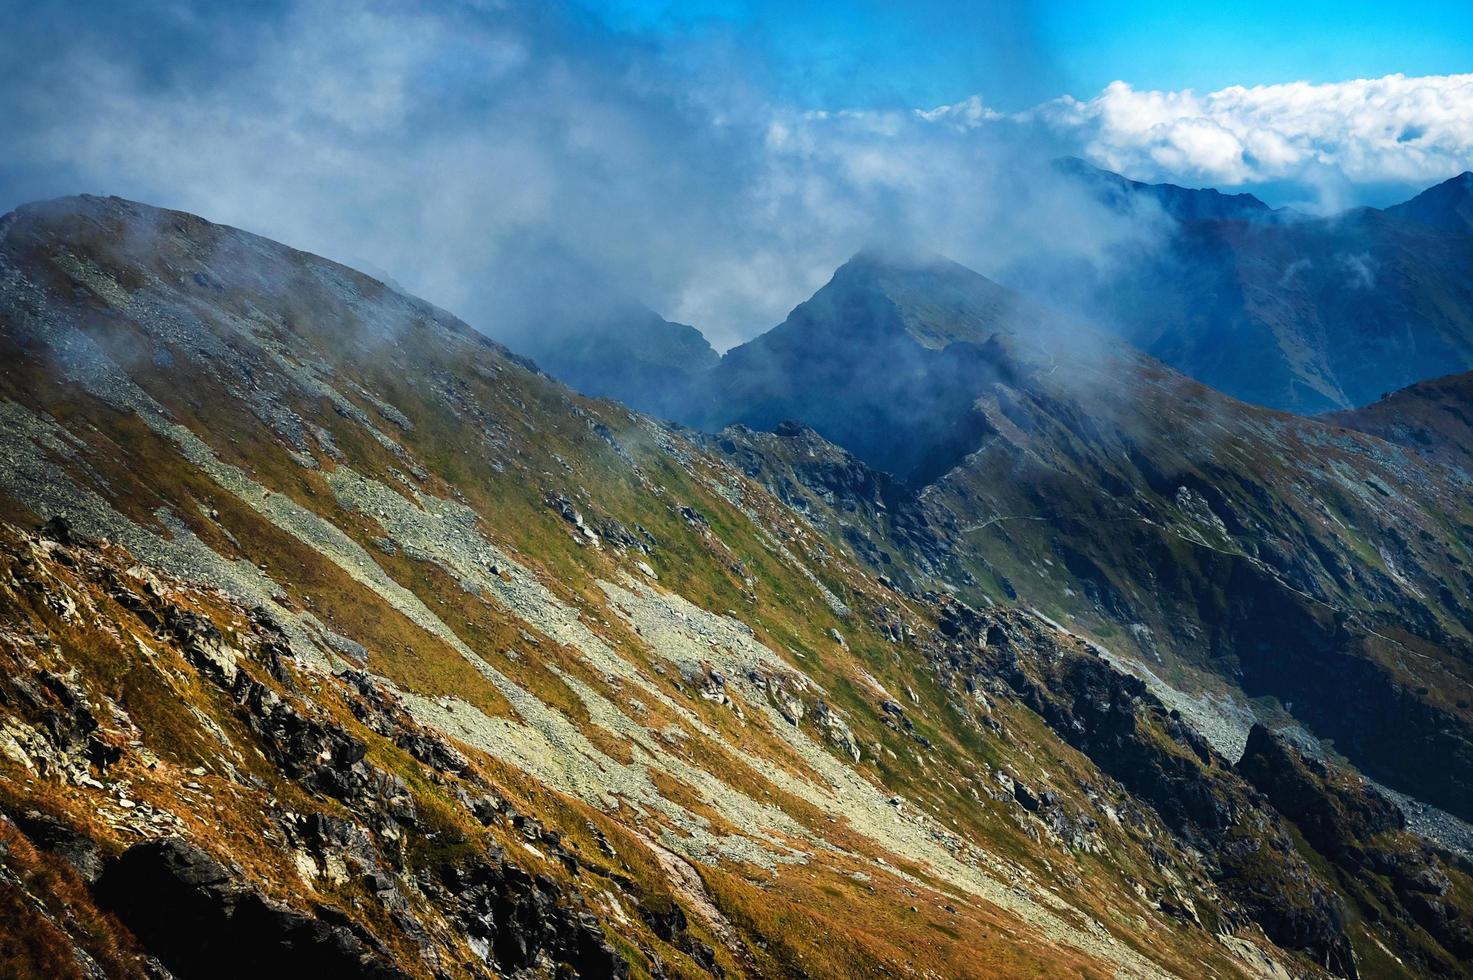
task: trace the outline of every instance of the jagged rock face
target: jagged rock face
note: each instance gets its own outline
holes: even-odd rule
[[[706,443],[739,467],[746,476],[762,483],[784,503],[805,516],[820,530],[842,541],[871,566],[908,587],[917,586],[912,570],[931,576],[943,575],[952,560],[946,528],[933,525],[935,518],[911,493],[885,472],[871,468],[849,452],[828,441],[806,425],[792,421],[779,423],[770,434],[741,426],[728,426]]]
[[[238,760],[224,725],[239,726],[283,787],[248,771],[237,774],[239,792],[274,790],[261,808],[262,833],[298,876],[344,888],[360,881],[386,914],[395,939],[411,942],[430,963],[441,960],[434,936],[442,921],[454,924],[478,959],[506,973],[563,962],[581,976],[623,975],[627,969],[588,914],[571,907],[569,892],[545,875],[532,876],[508,862],[501,847],[480,845],[461,830],[420,812],[425,800],[400,777],[367,758],[371,746],[303,695],[300,668],[281,630],[264,610],[236,610],[231,636],[203,611],[178,606],[175,592],[136,566],[120,573],[117,554],[100,554],[72,534],[66,521],[54,517],[24,556],[53,560],[99,589],[91,602],[115,602],[117,613],[100,624],[123,631],[145,629],[229,707],[207,730],[224,741],[220,758],[180,776],[144,742],[143,717],[157,719],[157,706],[130,717],[121,705],[135,703],[146,687],[132,687],[106,719],[90,689],[97,679],[76,666],[65,674],[33,671],[51,697],[16,700],[15,693],[34,690],[24,669],[0,690],[0,704],[13,710],[5,726],[15,761],[65,766],[65,782],[101,791],[111,785],[124,815],[142,817],[126,829],[149,838],[113,854],[108,835],[84,832],[52,811],[17,808],[11,819],[35,847],[66,862],[89,888],[91,903],[115,916],[148,954],[178,977],[317,973],[385,978],[411,977],[380,932],[319,897],[304,910],[272,894],[283,882],[254,883],[238,862],[261,858],[225,841],[237,860],[227,866],[196,843],[172,834],[185,824],[156,797],[150,802],[132,798],[120,773],[141,762],[151,776],[182,784],[180,796],[212,798],[200,780]],[[354,717],[370,721],[370,731],[422,762],[419,778],[456,778],[461,796],[478,781],[468,760],[439,736],[416,725],[393,696],[367,674],[346,672],[339,693]],[[291,810],[280,797],[294,790],[321,804],[342,804],[349,816]],[[509,809],[480,788],[479,806],[467,806],[481,825],[499,821]],[[432,863],[416,856],[414,838],[430,831],[449,852]],[[182,718],[205,716],[183,698],[163,709]],[[28,580],[32,586],[62,595],[65,584],[51,577]],[[73,604],[64,606],[63,620],[82,626],[84,614]]]
[[[122,920],[174,975],[182,978],[210,976],[240,978],[277,974],[359,976],[376,980],[401,980],[408,977],[344,925],[303,914],[272,902],[237,881],[226,868],[198,848],[176,838],[163,838],[131,847],[111,863],[96,886],[99,900]]]
[[[1356,976],[1356,959],[1345,926],[1342,901],[1297,853],[1280,816],[1262,805],[1224,759],[1173,712],[1169,712],[1138,679],[1120,673],[1094,653],[1051,651],[1029,625],[1001,616],[980,614],[957,602],[946,604],[940,627],[948,642],[937,654],[938,669],[973,688],[999,678],[1056,732],[1160,815],[1166,824],[1209,856],[1213,875],[1225,893],[1279,945],[1302,949],[1337,975]]]
[[[1405,818],[1399,809],[1353,774],[1301,753],[1263,726],[1253,727],[1237,770],[1297,826],[1310,845],[1332,862],[1345,890],[1364,916],[1384,922],[1398,955],[1428,975],[1466,975],[1473,952],[1473,907],[1459,884],[1471,868],[1466,859],[1442,853],[1404,832]]]
[[[1421,644],[1389,644],[1374,636],[1365,636],[1335,621],[1335,615],[1324,610],[1312,617],[1296,602],[1286,616],[1265,616],[1255,622],[1261,632],[1241,658],[1243,689],[1250,694],[1272,693],[1283,699],[1312,730],[1335,742],[1341,752],[1372,776],[1407,791],[1466,819],[1473,815],[1473,731],[1456,701],[1465,699],[1461,683],[1450,684],[1441,698],[1429,697],[1432,689],[1424,684],[1409,686],[1393,669],[1399,652],[1429,649]],[[1286,648],[1295,651],[1292,661],[1277,652]],[[1459,656],[1464,648],[1460,643],[1447,651]]]
[[[1323,853],[1337,856],[1362,839],[1369,840],[1385,832],[1403,830],[1405,817],[1394,803],[1354,782],[1332,789],[1330,769],[1324,762],[1303,757],[1265,726],[1255,725],[1250,732],[1243,756],[1237,764],[1237,770],[1269,797],[1277,809],[1294,820],[1312,846]]]

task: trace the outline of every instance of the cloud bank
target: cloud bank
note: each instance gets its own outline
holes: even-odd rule
[[[1042,259],[1107,272],[1112,254],[1160,230],[1152,215],[1123,216],[1098,205],[1048,167],[1052,157],[1073,152],[1133,177],[1230,184],[1340,172],[1352,179],[1430,183],[1464,169],[1473,157],[1473,76],[1226,90],[1208,95],[1138,92],[1121,83],[1086,101],[1063,98],[1014,115],[992,112],[981,97],[935,110],[804,111],[771,94],[759,53],[731,35],[656,42],[612,31],[571,5],[473,0],[429,6],[382,0],[349,7],[323,0],[277,0],[267,4],[194,8],[190,5],[41,3],[0,41],[0,130],[8,133],[0,180],[4,203],[73,192],[113,193],[195,212],[388,275],[495,336],[513,337],[556,309],[628,296],[702,329],[722,348],[776,324],[853,252],[867,245],[937,251],[1001,279]]]
[[[1353,183],[1400,183],[1419,185],[1444,180],[1473,166],[1473,74],[1415,78],[1399,75],[1329,84],[1298,83],[1250,87],[1235,86],[1211,93],[1140,91],[1118,81],[1087,102],[1065,97],[1024,114],[1080,144],[1083,155],[1100,166],[1136,177],[1230,185],[1278,181],[1313,181],[1321,172],[1332,172]]]

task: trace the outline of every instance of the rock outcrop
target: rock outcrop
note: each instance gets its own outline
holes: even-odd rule
[[[250,978],[272,975],[358,976],[375,980],[405,980],[409,975],[391,965],[381,946],[370,936],[358,934],[338,917],[302,913],[268,899],[240,881],[209,854],[179,838],[162,838],[132,846],[109,865],[96,885],[98,897],[176,977],[203,977]]]
[[[1471,868],[1467,860],[1439,851],[1404,831],[1405,817],[1397,806],[1352,773],[1300,752],[1261,724],[1252,729],[1237,770],[1265,796],[1279,812],[1293,822],[1310,846],[1332,862],[1342,886],[1366,917],[1383,923],[1398,955],[1428,975],[1464,974],[1473,958],[1473,907],[1462,884]]]

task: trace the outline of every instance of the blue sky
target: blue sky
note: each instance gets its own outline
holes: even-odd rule
[[[1473,1],[1415,0],[1411,3],[1313,0],[1239,0],[1235,2],[1108,2],[1101,0],[972,3],[950,0],[890,3],[855,0],[794,3],[749,0],[586,0],[585,7],[614,28],[678,45],[695,36],[726,35],[760,49],[782,94],[815,107],[838,108],[878,104],[937,105],[980,93],[992,104],[1015,110],[1067,93],[1084,99],[1118,79],[1139,88],[1203,90],[1301,80],[1331,82],[1393,74],[1436,75],[1473,71]]]
[[[1139,88],[1208,90],[1234,85],[1272,84],[1301,80],[1324,83],[1401,73],[1415,76],[1453,74],[1473,70],[1473,4],[1463,0],[1412,0],[1406,3],[1341,0],[1241,0],[1237,2],[1162,2],[1122,3],[1050,1],[1037,6],[1041,34],[1064,68],[1066,91],[1083,98],[1119,78]]]

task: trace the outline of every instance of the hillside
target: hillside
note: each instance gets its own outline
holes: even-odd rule
[[[853,371],[825,372],[837,336],[891,336],[895,345],[917,347],[893,302],[873,318],[863,306],[814,306],[787,326],[784,369],[759,374],[769,390],[799,393],[770,411],[812,422],[812,429],[790,424],[769,435],[738,427],[725,429],[711,444],[878,572],[921,588],[950,587],[972,602],[1022,603],[1087,634],[1129,661],[1234,756],[1255,719],[1301,725],[1386,784],[1473,819],[1473,676],[1469,670],[1473,558],[1466,529],[1472,525],[1463,479],[1411,452],[1336,425],[1256,408],[1219,394],[1114,341],[1029,316],[1027,304],[997,301],[999,286],[945,264],[944,273],[977,289],[951,344],[929,351],[907,384],[935,390],[927,430],[907,427],[909,400],[882,404],[901,419],[875,418],[873,391],[844,383]],[[847,418],[866,418],[871,442],[890,431],[913,458],[927,459],[937,478],[909,489],[877,472],[891,461],[842,427]],[[834,277],[862,296],[853,262]],[[902,267],[874,274],[875,289],[913,271]],[[816,423],[802,415],[813,404],[825,406]]]
[[[446,314],[336,264],[190,216],[112,199],[76,198],[23,208],[0,224],[1,604],[0,897],[7,909],[5,972],[59,975],[246,975],[298,966],[376,976],[576,975],[1239,975],[1352,973],[1395,952],[1402,962],[1452,970],[1467,881],[1455,862],[1406,837],[1409,860],[1449,883],[1429,899],[1444,919],[1424,925],[1397,885],[1373,915],[1235,769],[1155,698],[1086,645],[1022,609],[974,611],[950,598],[889,589],[758,484],[674,431],[613,404],[579,399]]]
[[[1453,468],[1460,482],[1466,483],[1473,470],[1473,373],[1463,373],[1429,380],[1389,394],[1360,409],[1324,415],[1325,421],[1372,434]]]

